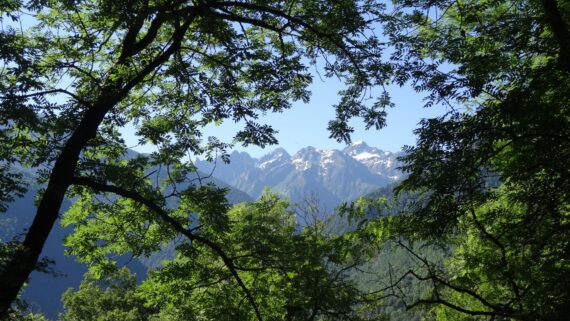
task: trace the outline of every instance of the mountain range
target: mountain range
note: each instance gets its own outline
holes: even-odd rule
[[[307,197],[316,197],[326,208],[333,208],[342,202],[352,200],[362,195],[373,191],[400,179],[403,174],[397,169],[400,164],[397,158],[402,154],[385,151],[369,146],[364,142],[356,142],[341,150],[325,150],[307,146],[291,156],[284,148],[279,148],[259,158],[255,158],[244,152],[233,151],[230,155],[230,163],[225,163],[219,158],[212,162],[196,160],[195,164],[200,171],[208,173],[255,198],[259,197],[265,187],[269,187],[274,191],[285,197],[289,197],[293,202],[298,202]]]

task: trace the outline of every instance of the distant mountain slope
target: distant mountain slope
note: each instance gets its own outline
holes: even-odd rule
[[[209,173],[256,198],[260,195],[264,187],[269,187],[282,195],[290,197],[295,203],[308,195],[314,195],[328,208],[333,208],[341,202],[349,200],[387,185],[401,178],[402,175],[397,168],[401,164],[396,160],[400,153],[387,152],[367,145],[363,142],[357,142],[347,147],[343,150],[324,150],[311,147],[305,147],[292,156],[283,149],[279,148],[257,159],[244,152],[233,152],[230,156],[230,164],[225,164],[219,159],[214,163],[197,160],[196,164],[199,170]]]
[[[335,215],[331,215],[326,222],[326,227],[329,232],[335,234],[341,234],[349,232],[356,228],[356,222],[349,222],[346,216],[340,215],[336,212]],[[394,204],[394,188],[399,184],[396,182],[376,189],[371,192],[364,194],[358,197],[375,199],[380,198],[385,198],[389,204],[394,207],[394,211],[396,212],[401,209],[398,205]],[[388,213],[379,213],[371,212],[367,214],[367,219],[375,217],[378,215],[384,215]],[[358,198],[355,198],[354,201]]]

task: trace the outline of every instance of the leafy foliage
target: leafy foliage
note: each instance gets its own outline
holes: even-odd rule
[[[151,272],[149,278],[137,287],[133,277],[124,274],[124,270],[102,274],[114,281],[105,291],[91,279],[86,279],[78,291],[70,291],[63,296],[66,309],[62,320],[110,320],[122,313],[127,319],[150,320],[154,317],[176,320],[213,320],[228,319],[253,320],[257,318],[255,308],[246,303],[250,294],[264,320],[363,320],[379,319],[369,312],[371,308],[365,292],[361,292],[350,278],[349,272],[355,267],[363,263],[360,251],[342,235],[325,234],[322,220],[313,220],[313,224],[300,227],[296,221],[297,214],[291,210],[289,203],[266,191],[258,201],[236,205],[227,212],[227,225],[221,231],[218,226],[205,224],[200,227],[200,235],[218,245],[226,256],[222,257],[211,246],[198,242],[182,241],[177,246],[177,258],[163,262],[163,266]],[[124,246],[136,253],[136,247],[143,248],[143,242],[133,242]],[[105,226],[107,230],[115,230],[100,219],[91,223]],[[232,266],[239,278],[227,267],[226,257],[231,259]],[[100,251],[100,247],[90,247],[91,252]],[[244,291],[237,282],[242,282],[248,292]],[[82,235],[81,228],[75,234]],[[72,244],[72,249],[81,245]],[[96,233],[106,233],[99,229]]]
[[[87,274],[85,279],[81,284],[78,290],[70,289],[63,294],[62,299],[64,304],[65,312],[61,314],[59,319],[63,321],[95,320],[99,321],[110,320],[148,320],[148,316],[152,315],[154,311],[145,308],[143,300],[136,295],[136,279],[127,268],[122,268],[104,278],[96,278],[91,275]]]
[[[210,1],[136,0],[132,1],[84,0],[78,1],[8,1],[0,4],[0,16],[8,22],[2,25],[0,49],[0,208],[23,192],[25,186],[9,167],[14,164],[41,169],[38,184],[46,184],[45,190],[38,195],[38,211],[22,245],[0,269],[0,284],[4,290],[0,295],[0,315],[5,314],[32,270],[59,212],[65,195],[85,199],[71,211],[77,221],[90,210],[99,212],[109,224],[122,225],[143,234],[147,222],[159,220],[172,227],[170,233],[184,233],[186,218],[163,207],[180,202],[190,210],[203,211],[195,208],[205,197],[219,203],[219,193],[197,189],[187,174],[195,170],[187,155],[204,154],[209,159],[219,152],[226,161],[228,144],[214,137],[202,138],[202,127],[231,120],[244,126],[234,137],[235,142],[263,146],[276,143],[275,131],[270,125],[257,123],[259,114],[283,111],[299,100],[308,101],[310,94],[307,88],[313,79],[308,67],[317,66],[325,77],[337,77],[347,85],[336,107],[337,116],[330,124],[331,137],[349,142],[352,128],[347,124],[352,117],[361,117],[368,127],[381,127],[385,123],[383,109],[390,104],[383,93],[376,103],[367,103],[360,94],[366,90],[380,86],[387,81],[390,70],[380,59],[381,46],[371,30],[384,9],[373,1]],[[153,144],[157,149],[150,157],[130,159],[120,132],[127,125],[133,125],[140,142]],[[100,242],[106,247],[112,247],[111,241],[132,243],[132,235],[108,234]],[[146,245],[137,255],[156,249],[158,240],[165,237],[149,230]],[[200,221],[223,228],[225,223],[205,210]],[[83,256],[86,261],[108,262],[104,270],[113,265],[101,252]],[[96,228],[86,223],[80,232],[90,245]],[[110,192],[124,199],[88,204],[88,198],[107,197]],[[152,185],[147,175],[154,170],[160,172]],[[69,189],[74,185],[91,188],[87,193],[84,188]],[[184,184],[184,192],[175,187]],[[114,211],[123,214],[110,217]]]
[[[422,195],[393,220],[379,219],[370,226],[380,226],[379,240],[398,240],[402,238],[424,244],[450,246],[454,253],[441,265],[416,248],[400,243],[420,264],[420,268],[412,268],[405,273],[429,287],[429,291],[412,302],[405,302],[408,309],[421,305],[430,310],[428,316],[444,320],[484,319],[527,320],[564,320],[568,316],[569,242],[568,230],[570,173],[567,160],[570,155],[570,135],[568,47],[568,6],[562,1],[437,1],[428,3],[405,1],[396,3],[396,14],[386,30],[396,47],[392,57],[400,65],[397,81],[403,83],[411,81],[417,90],[428,91],[427,105],[439,103],[449,104],[450,110],[446,115],[423,121],[417,132],[417,145],[407,148],[403,169],[410,174],[397,189],[401,192],[414,192]],[[402,283],[392,282],[391,287],[400,289]]]

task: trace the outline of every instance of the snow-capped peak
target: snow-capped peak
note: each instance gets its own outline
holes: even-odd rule
[[[361,141],[357,141],[344,148],[343,151],[346,154],[352,156],[365,152],[372,150],[376,150],[376,148],[372,148],[368,146],[365,142]]]
[[[320,150],[310,146],[303,148],[296,153],[292,158],[292,163],[298,171],[303,171],[307,170],[313,166],[315,161],[319,161],[317,160],[320,159]]]
[[[368,147],[368,146],[365,142],[360,140],[361,141],[356,141],[351,144],[350,146],[354,146],[355,147],[361,146]]]
[[[284,148],[278,148],[273,151],[261,157],[256,164],[256,167],[263,169],[265,169],[281,164],[288,163],[291,157]]]
[[[365,142],[359,141],[346,147],[343,152],[347,155],[366,166],[372,172],[387,176],[395,180],[399,178],[399,173],[397,169],[398,164],[397,157],[399,155],[388,151],[384,151],[377,148],[368,146]]]

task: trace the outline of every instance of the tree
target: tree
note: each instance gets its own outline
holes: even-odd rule
[[[348,272],[363,264],[361,251],[343,235],[325,234],[325,221],[311,219],[312,224],[303,226],[297,223],[297,213],[293,211],[289,202],[280,199],[272,193],[266,190],[259,200],[233,206],[227,213],[227,220],[218,224],[202,223],[201,235],[216,243],[230,260],[257,305],[245,304],[248,294],[242,291],[220,255],[209,246],[182,240],[176,244],[176,258],[162,262],[162,267],[151,271],[149,278],[137,287],[135,278],[124,270],[103,274],[110,282],[99,285],[90,277],[83,282],[78,291],[69,290],[64,296],[65,310],[61,320],[257,320],[256,305],[263,320],[378,320],[374,314],[367,314],[375,304],[368,294],[359,290]],[[85,243],[86,234],[91,233],[96,239],[105,240],[112,235],[125,235],[124,226],[113,224],[117,220],[111,212],[97,211],[97,219],[86,217],[91,210],[79,205],[66,218],[79,226],[67,244],[79,257],[96,265],[91,258],[110,253],[135,252],[144,247],[148,235],[139,235],[140,242],[125,242],[121,240],[98,247]],[[128,230],[133,238],[139,231]],[[83,208],[84,216],[78,214],[79,208]]]
[[[362,100],[362,92],[385,82],[389,68],[380,62],[378,41],[370,31],[371,25],[380,18],[382,8],[372,1],[212,1],[151,0],[113,1],[106,0],[64,1],[35,0],[31,1],[4,1],[0,8],[2,17],[8,21],[2,32],[2,63],[0,87],[0,111],[3,190],[20,182],[9,167],[14,164],[37,168],[45,188],[38,196],[37,214],[20,246],[0,268],[0,315],[5,315],[37,261],[44,243],[58,216],[62,201],[72,186],[81,186],[79,193],[87,189],[100,195],[115,194],[124,202],[144,208],[149,224],[163,224],[193,240],[215,248],[214,244],[190,229],[188,218],[171,218],[165,200],[185,195],[174,184],[183,182],[192,165],[181,159],[189,153],[210,155],[216,149],[223,151],[228,145],[212,137],[204,144],[200,129],[207,124],[230,120],[244,123],[244,129],[235,134],[235,140],[244,144],[266,145],[276,143],[275,132],[270,126],[255,121],[259,113],[278,112],[290,107],[293,100],[309,100],[308,85],[312,79],[308,66],[322,64],[326,77],[338,77],[348,85],[336,107],[337,117],[329,126],[333,138],[348,141],[352,129],[347,123],[352,117],[361,116],[369,127],[381,127],[384,123],[384,107],[389,103],[384,95],[372,106]],[[133,123],[141,142],[153,143],[158,149],[151,157],[126,160],[126,145],[120,136],[120,128]],[[146,176],[151,166],[170,174],[164,184],[151,184]],[[2,203],[9,201],[10,194],[3,194]]]
[[[126,267],[102,278],[97,278],[87,273],[78,290],[70,289],[63,294],[62,299],[65,311],[61,314],[59,319],[63,321],[94,320],[127,320],[131,321],[140,320],[147,320],[155,311],[144,307],[144,300],[136,296],[136,278]]]
[[[423,196],[399,216],[382,220],[383,239],[397,240],[423,268],[409,270],[404,274],[425,283],[431,291],[412,302],[405,302],[408,309],[420,305],[427,307],[436,319],[451,320],[468,319],[479,320],[564,320],[568,317],[570,276],[569,239],[570,169],[567,161],[570,156],[570,99],[569,39],[570,8],[565,1],[434,1],[428,2],[404,1],[396,3],[396,13],[386,29],[396,48],[392,57],[398,74],[396,78],[402,84],[410,80],[418,91],[428,91],[427,104],[447,103],[450,109],[446,115],[423,121],[417,132],[417,146],[408,147],[403,168],[409,174],[399,188],[399,192],[415,192]],[[402,242],[400,238],[421,243],[451,245],[454,254],[442,265]],[[402,286],[398,282],[393,282],[392,287]]]

